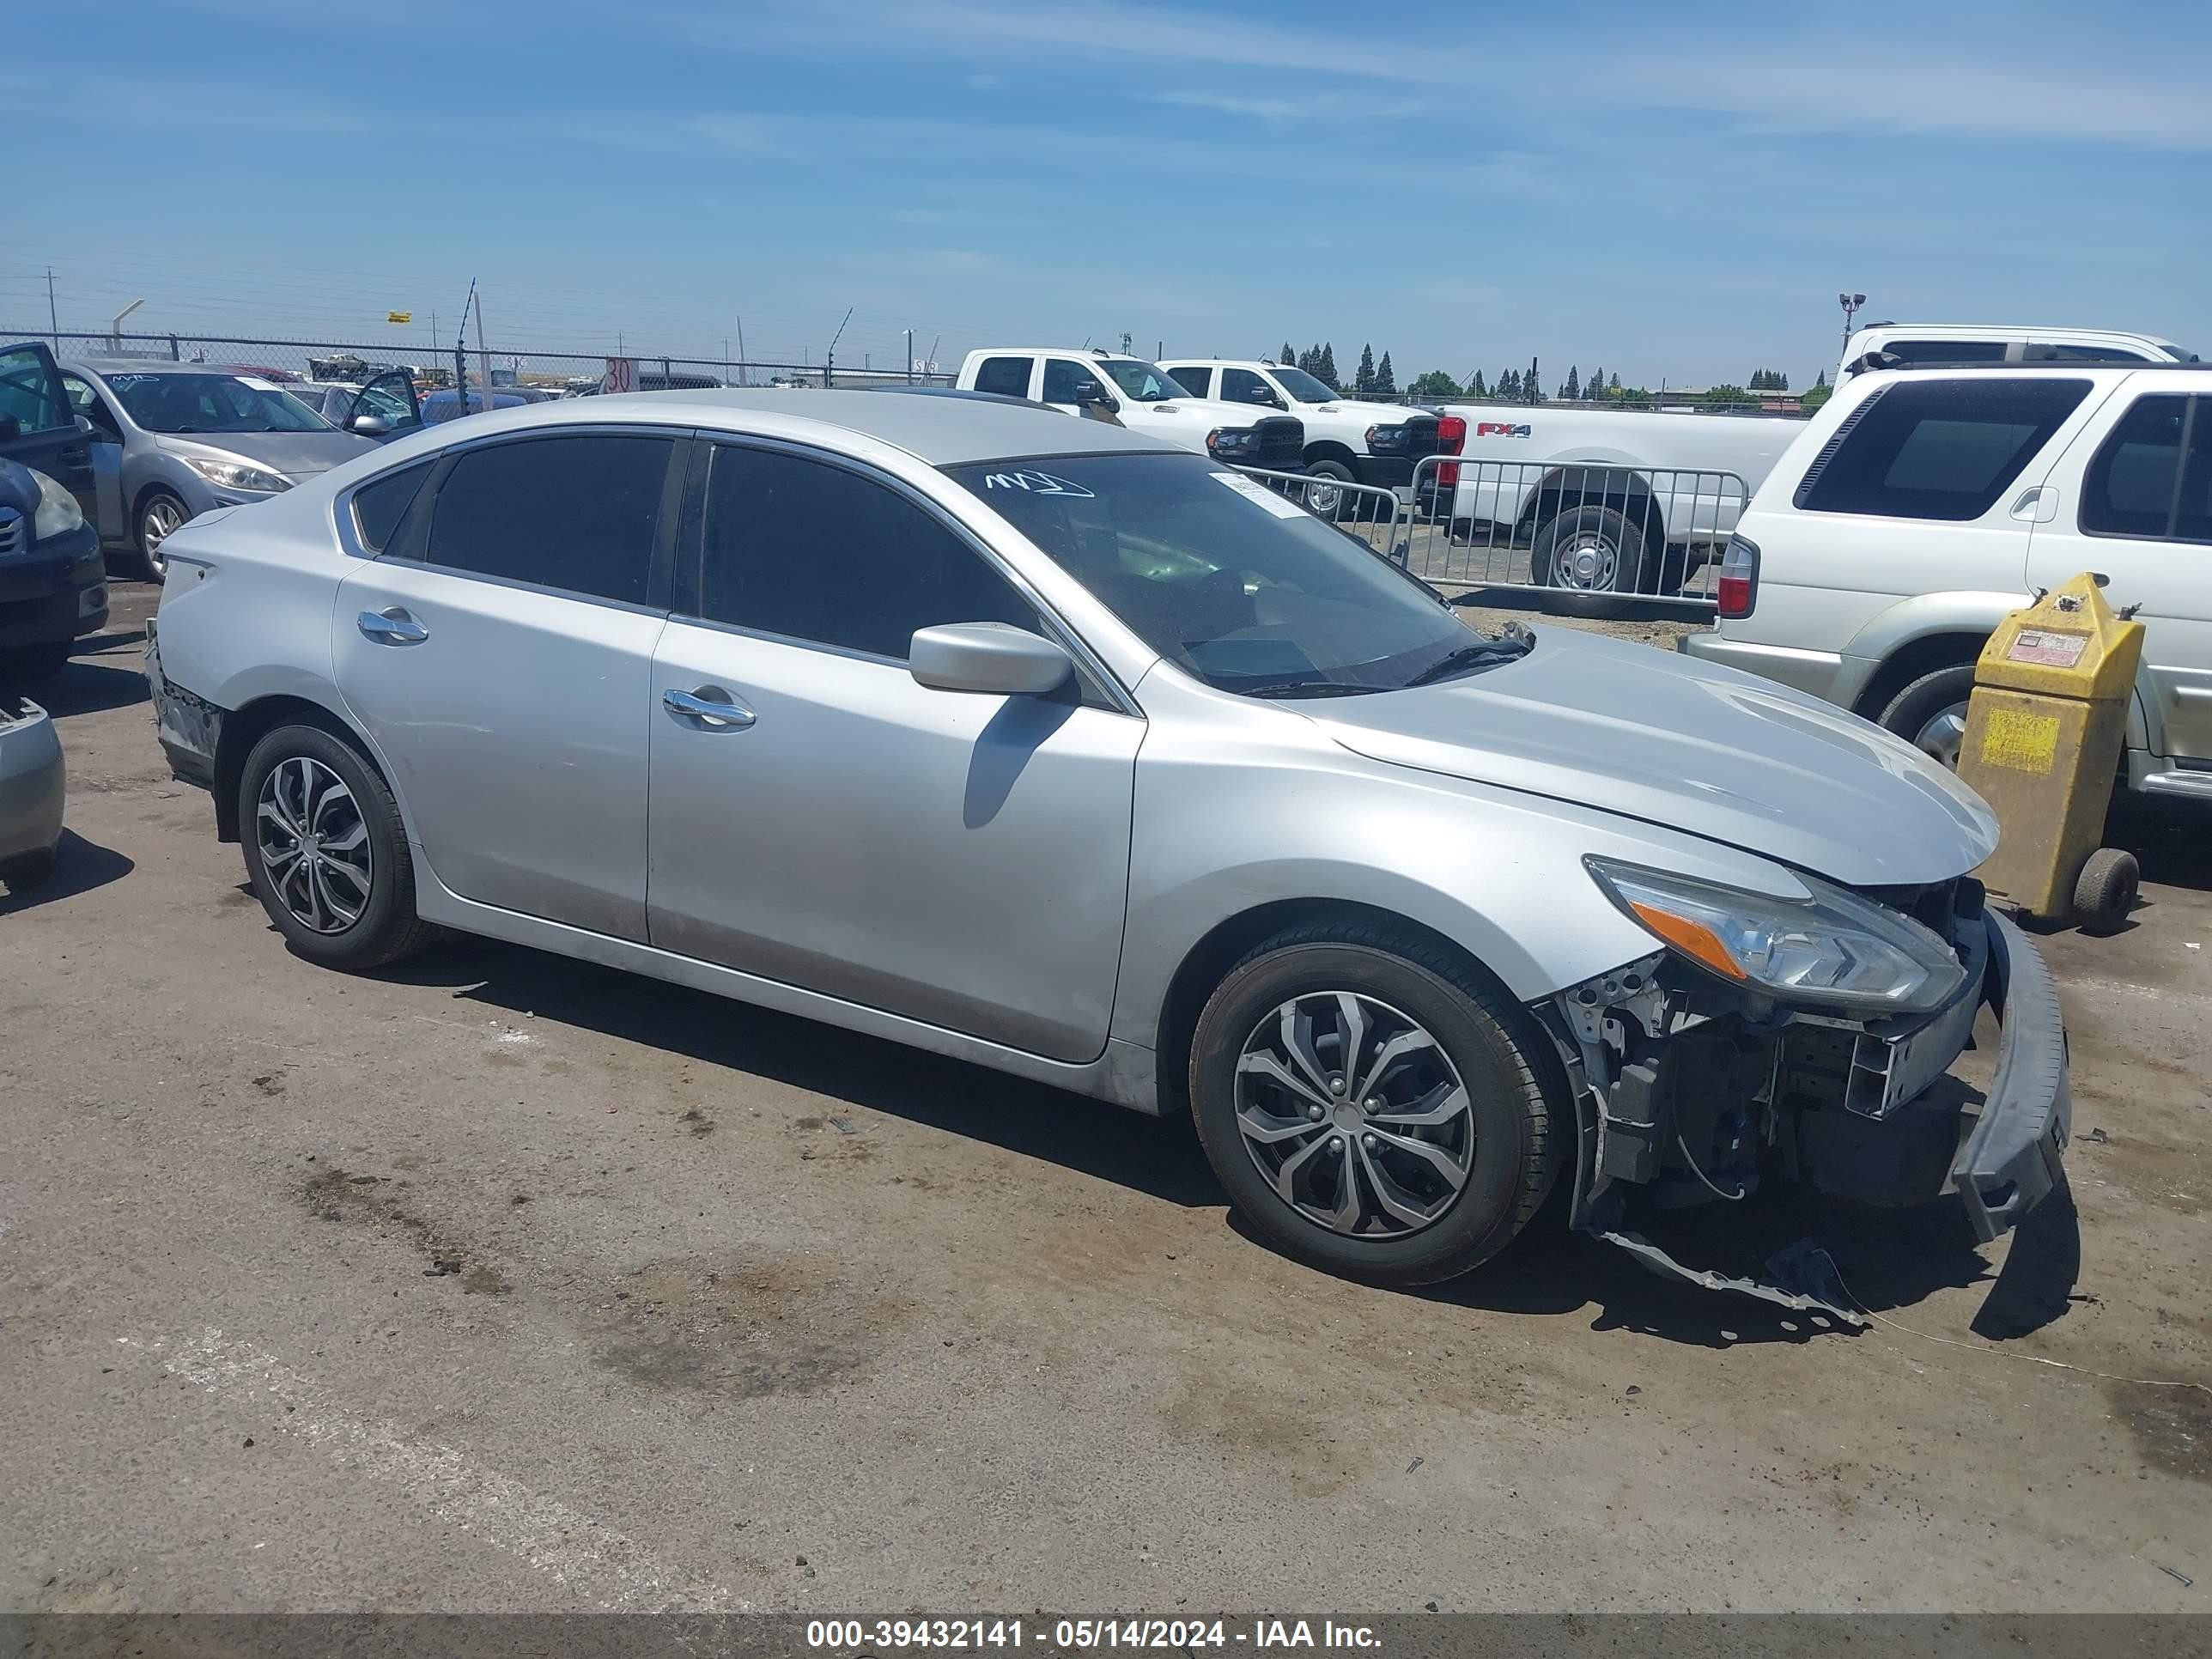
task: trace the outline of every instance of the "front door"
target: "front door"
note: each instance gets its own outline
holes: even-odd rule
[[[2106,597],[2115,608],[2134,605],[2147,630],[2138,690],[2151,750],[2166,757],[2212,762],[2212,392],[2194,374],[2196,385],[2166,390],[2176,377],[2143,375],[2122,388],[2118,421],[2098,425],[2104,436],[2078,438],[2048,477],[2050,521],[2035,525],[2030,542],[2029,580],[2035,587],[2051,587],[2086,569],[2106,575]]]
[[[645,939],[647,754],[653,651],[665,623],[664,525],[672,534],[674,509],[665,502],[684,444],[670,435],[564,431],[470,446],[435,468],[388,535],[363,536],[383,548],[343,581],[332,623],[337,682],[349,708],[392,766],[426,863],[445,886],[467,899],[617,937]],[[363,501],[382,480],[373,480],[340,506],[365,527],[381,510]]]
[[[99,389],[82,375],[64,371],[61,379],[74,412],[89,426],[89,455],[97,504],[97,527],[104,542],[128,544],[131,532],[125,510],[120,472],[124,439],[120,421]]]
[[[337,423],[341,428],[383,441],[418,429],[424,424],[420,403],[410,371],[394,368],[378,374],[364,384],[341,411]],[[358,428],[355,422],[368,416],[367,423]]]
[[[99,502],[87,429],[71,408],[57,362],[46,344],[34,342],[0,347],[0,459],[13,461],[50,477],[73,493],[88,522],[98,522]]]
[[[1037,609],[964,535],[890,480],[788,449],[719,445],[712,450],[696,563],[680,584],[691,601],[663,635],[653,673],[650,917],[654,945],[1062,1060],[1089,1060],[1104,1049],[1126,903],[1134,763],[1143,722],[1080,681],[1047,698],[933,690],[915,682],[904,664],[914,630],[945,623],[995,621],[1046,632]]]

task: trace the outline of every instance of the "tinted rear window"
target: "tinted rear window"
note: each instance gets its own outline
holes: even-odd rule
[[[426,557],[433,564],[611,599],[641,604],[646,599],[651,556],[673,441],[665,437],[583,434],[523,440],[468,450],[459,458],[434,498]]]
[[[2086,380],[1978,378],[1902,381],[1883,387],[1847,417],[1796,492],[1795,503],[1804,510],[1954,521],[1973,520],[1985,514],[2088,392]]]
[[[994,357],[985,360],[979,367],[974,387],[976,391],[1027,398],[1033,360],[1024,357]]]
[[[359,536],[363,546],[373,554],[383,551],[428,475],[434,463],[427,459],[374,480],[358,488],[353,497],[353,507]]]
[[[1194,397],[1204,398],[1208,396],[1212,370],[1209,367],[1170,368],[1168,371],[1171,377]]]

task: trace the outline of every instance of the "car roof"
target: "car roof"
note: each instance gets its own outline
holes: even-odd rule
[[[1887,321],[1861,325],[1853,334],[1895,331],[1929,331],[1960,339],[2008,341],[2025,336],[2033,337],[2077,336],[2141,341],[2175,351],[2182,349],[2173,341],[2142,331],[2113,329],[2079,325],[2016,325],[1959,324],[1936,322]]]
[[[81,357],[59,360],[61,368],[104,375],[119,374],[208,374],[232,375],[258,374],[261,371],[252,366],[219,362],[182,362],[167,359]]]
[[[757,412],[807,421],[894,446],[934,466],[1024,456],[1116,451],[1182,453],[1173,443],[1102,422],[1076,422],[1065,412],[1011,400],[940,397],[885,396],[872,389],[757,388],[624,393],[531,406],[532,414],[544,421],[603,421],[611,415],[746,430],[742,416]]]
[[[1147,362],[1151,361],[1127,353],[1110,351],[1099,348],[1058,346],[1007,346],[978,349],[969,353],[969,357],[1012,356],[1059,355],[1095,361]]]
[[[1160,360],[1163,367],[1178,363],[1188,366],[1236,367],[1255,369],[1273,369],[1287,367],[1265,360],[1250,360],[1172,356]]]

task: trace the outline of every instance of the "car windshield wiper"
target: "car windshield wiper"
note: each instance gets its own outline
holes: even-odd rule
[[[1232,688],[1240,695],[1257,697],[1283,699],[1364,695],[1379,691],[1386,688],[1329,680],[1283,680],[1251,686]]]
[[[1534,634],[1516,624],[1509,624],[1506,631],[1496,639],[1482,641],[1452,651],[1406,682],[1407,688],[1429,684],[1468,669],[1517,659],[1534,648]]]

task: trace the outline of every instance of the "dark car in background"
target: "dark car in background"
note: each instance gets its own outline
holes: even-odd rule
[[[74,639],[106,625],[108,599],[99,536],[91,520],[97,503],[89,426],[70,409],[57,362],[46,344],[33,343],[0,347],[0,690],[46,678],[66,664]]]

